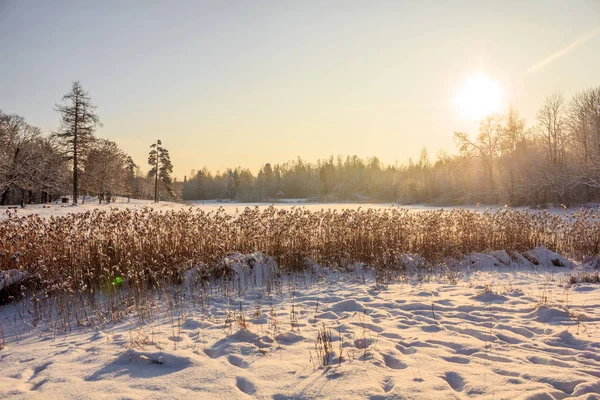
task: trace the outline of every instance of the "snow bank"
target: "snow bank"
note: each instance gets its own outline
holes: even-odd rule
[[[239,291],[243,291],[251,287],[264,285],[279,274],[279,270],[277,265],[273,258],[260,253],[245,254],[235,253],[224,258],[214,275],[221,276],[229,276],[232,288]],[[193,294],[200,278],[205,278],[214,279],[214,276],[205,277],[200,273],[207,267],[201,263],[193,266],[189,264],[182,266],[183,286],[186,292]]]
[[[553,266],[558,267],[571,267],[572,263],[564,257],[559,254],[552,251],[543,246],[540,246],[528,252],[528,255],[532,258],[532,262],[537,265],[541,265],[547,267]]]
[[[0,271],[0,291],[7,288],[12,285],[17,284],[23,281],[27,276],[27,271],[22,271],[15,269],[4,271]]]
[[[565,257],[542,246],[539,246],[534,249],[523,253],[514,252],[510,255],[504,250],[481,253],[472,253],[464,256],[460,263],[463,268],[490,269],[506,266],[517,267],[521,267],[525,266],[534,268],[541,267],[562,267],[573,268],[574,264]],[[594,265],[594,259],[591,259],[587,265]]]

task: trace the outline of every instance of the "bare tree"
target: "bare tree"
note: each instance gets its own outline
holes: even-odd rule
[[[128,157],[118,146],[115,142],[105,139],[99,139],[94,142],[90,148],[83,164],[82,185],[87,191],[98,196],[99,202],[106,200],[110,201],[114,195],[127,192],[129,174],[128,163]]]
[[[49,201],[49,197],[57,194],[64,189],[66,165],[66,161],[51,138],[43,137],[39,129],[26,123],[24,118],[16,115],[7,115],[0,112],[0,204],[5,204],[12,199],[13,202],[19,200],[24,203],[26,199],[28,203],[36,202],[36,198],[43,202]]]
[[[35,141],[36,149],[35,166],[36,164],[34,179],[34,188],[40,192],[40,202],[45,203],[51,201],[51,196],[57,196],[64,193],[64,189],[68,186],[69,174],[67,163],[64,156],[61,152],[59,146],[52,137],[40,137]]]
[[[525,129],[525,121],[514,108],[510,106],[505,120],[504,131],[501,138],[500,149],[501,157],[499,161],[500,170],[504,179],[504,194],[506,199],[511,206],[519,203],[519,195],[518,190],[525,185],[524,174],[521,173],[526,165],[527,159],[526,154],[532,151],[529,141],[529,131]]]
[[[569,137],[571,145],[570,149],[575,159],[574,161],[577,172],[577,180],[585,187],[587,200],[590,200],[592,194],[590,189],[596,189],[600,188],[600,87],[593,89],[589,89],[576,93],[570,103],[568,109],[568,119]]]
[[[546,146],[547,152],[548,167],[560,167],[564,165],[565,157],[566,134],[565,103],[562,93],[555,93],[545,98],[545,101],[537,114],[539,135]]]
[[[484,185],[487,189],[489,197],[492,201],[495,196],[494,191],[495,186],[494,181],[494,164],[495,160],[501,153],[501,147],[504,131],[503,123],[505,118],[502,115],[494,114],[487,117],[480,122],[479,133],[475,141],[471,141],[466,133],[460,132],[455,132],[454,137],[455,143],[463,155],[480,159],[483,167],[485,180]]]
[[[566,105],[562,93],[554,93],[546,98],[542,106],[537,113],[538,126],[537,128],[538,136],[545,150],[546,158],[546,168],[544,172],[544,177],[546,189],[550,191],[561,204],[570,205],[572,197],[572,191],[577,185],[572,176],[571,165],[567,165],[568,123]]]
[[[39,128],[31,126],[26,123],[24,118],[14,114],[10,115],[4,114],[0,111],[0,158],[0,204],[4,205],[7,201],[8,195],[11,189],[16,188],[24,189],[32,186],[32,178],[36,164],[35,153],[33,150],[34,141],[40,136],[40,132]]]

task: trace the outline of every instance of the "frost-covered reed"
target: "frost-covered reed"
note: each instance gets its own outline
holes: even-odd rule
[[[26,287],[42,291],[45,297],[53,292],[89,294],[99,291],[109,292],[121,284],[137,288],[141,291],[168,283],[181,283],[185,270],[200,265],[199,280],[230,273],[223,263],[225,257],[236,252],[243,254],[259,252],[272,257],[282,272],[303,270],[314,263],[328,267],[342,269],[355,263],[363,263],[378,271],[401,270],[405,267],[404,254],[416,254],[430,266],[474,252],[504,250],[511,254],[542,246],[573,258],[598,257],[600,241],[600,214],[590,208],[565,215],[543,212],[516,211],[507,209],[482,213],[463,209],[412,212],[402,209],[325,210],[313,212],[300,208],[287,209],[248,207],[236,217],[229,215],[222,209],[208,213],[196,208],[177,211],[160,212],[147,208],[142,211],[122,210],[100,211],[45,218],[35,215],[24,217],[12,217],[0,222],[0,271],[16,270],[27,271]]]

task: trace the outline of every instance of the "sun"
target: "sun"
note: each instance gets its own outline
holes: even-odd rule
[[[502,101],[504,96],[502,88],[499,82],[494,80],[490,79],[481,72],[468,78],[466,83],[460,90],[454,102],[458,105],[462,117],[477,121],[481,120],[489,115],[500,111],[502,106]]]

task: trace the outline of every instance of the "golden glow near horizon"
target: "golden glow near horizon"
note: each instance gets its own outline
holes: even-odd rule
[[[350,2],[291,0],[287,1],[231,2],[182,1],[174,8],[171,2],[131,0],[115,4],[59,1],[36,3],[0,0],[0,51],[19,57],[3,57],[0,106],[5,113],[16,113],[47,134],[56,130],[60,119],[53,107],[76,79],[90,95],[104,126],[95,135],[115,141],[147,173],[149,145],[159,138],[170,153],[178,180],[205,166],[214,173],[239,166],[256,174],[265,163],[282,164],[300,157],[308,163],[339,156],[377,157],[384,165],[405,164],[426,146],[431,159],[441,151],[457,154],[452,132],[458,131],[473,135],[478,131],[477,121],[493,111],[504,115],[510,102],[531,128],[537,123],[536,114],[546,96],[559,91],[568,99],[579,90],[600,85],[600,0],[555,0],[519,2],[518,11],[514,1],[485,2],[473,0],[446,2],[392,1]],[[91,21],[95,23],[73,26],[74,15],[78,21]]]
[[[468,78],[465,84],[459,91],[458,96],[453,100],[458,106],[462,117],[476,121],[480,120],[493,113],[501,112],[504,96],[504,92],[499,82],[488,78],[483,72],[480,72]]]

